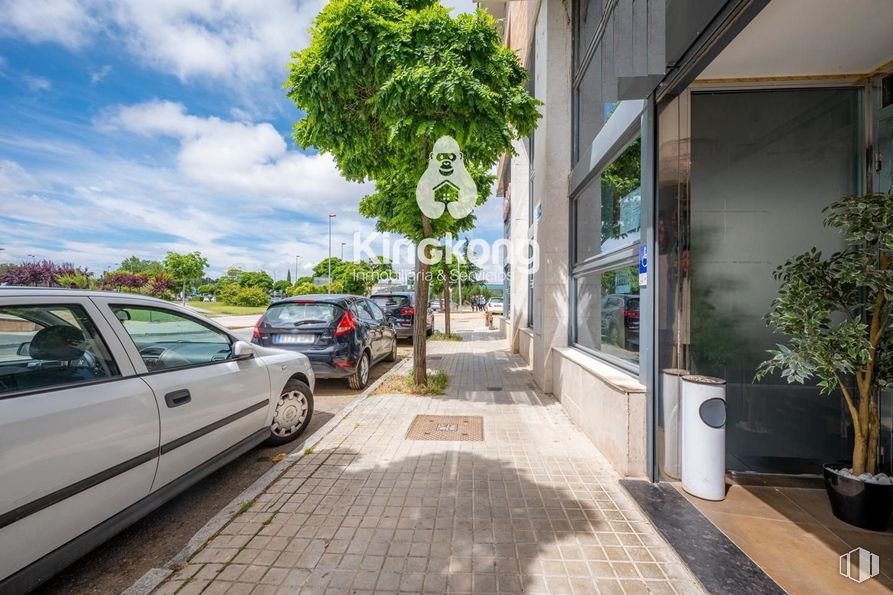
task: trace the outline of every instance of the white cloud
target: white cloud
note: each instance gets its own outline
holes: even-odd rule
[[[77,0],[0,0],[0,34],[20,36],[32,42],[53,42],[58,43],[70,49],[75,49],[85,44],[99,25],[86,8],[85,3]]]
[[[89,71],[91,84],[96,84],[100,82],[106,78],[112,71],[112,65],[106,64],[97,69],[90,69]]]
[[[325,3],[320,0],[307,0],[300,2],[288,0],[201,0],[186,2],[167,0],[148,2],[141,0],[127,0],[109,4],[110,14],[116,25],[124,31],[128,46],[133,54],[142,57],[149,65],[174,74],[182,80],[203,76],[235,80],[255,80],[274,71],[283,72],[291,51],[302,48],[307,44],[309,23]]]
[[[23,75],[22,78],[29,90],[33,92],[41,92],[49,90],[52,86],[51,82],[47,79],[43,77],[31,75]]]
[[[371,185],[350,183],[342,178],[332,158],[327,155],[310,155],[289,149],[286,141],[273,126],[268,123],[223,120],[215,117],[203,118],[188,114],[182,104],[165,101],[154,101],[146,103],[114,108],[96,120],[101,130],[119,130],[146,136],[171,136],[179,141],[177,168],[184,177],[211,190],[260,198],[278,206],[315,209],[322,203],[335,207],[347,206],[355,210],[358,198],[371,191]]]
[[[0,160],[0,195],[8,195],[25,190],[34,186],[34,181],[32,177],[22,166],[15,162],[7,160]]]

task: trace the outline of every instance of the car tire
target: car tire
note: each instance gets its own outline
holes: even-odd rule
[[[264,442],[268,445],[281,445],[292,441],[302,434],[309,424],[313,414],[314,402],[312,392],[307,384],[297,379],[292,379],[287,382],[280,395],[270,428],[270,437]]]
[[[433,333],[433,328],[427,328],[426,333],[426,337],[431,337]]]
[[[385,359],[386,362],[393,362],[397,360],[397,341],[396,337],[394,337],[391,351]]]
[[[356,371],[352,375],[348,377],[348,382],[351,389],[358,390],[363,389],[367,386],[369,378],[370,360],[368,352],[364,352],[361,357],[357,365]]]

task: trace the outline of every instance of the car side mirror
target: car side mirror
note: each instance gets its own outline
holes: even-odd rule
[[[30,349],[31,341],[27,342],[24,342],[20,344],[17,350],[16,354],[19,356],[23,356],[28,357],[30,354]]]
[[[129,311],[125,310],[116,310],[115,313],[116,318],[122,323],[131,320],[131,316]]]
[[[254,358],[256,354],[253,346],[245,341],[237,340],[233,345],[233,358],[236,360],[245,360]]]

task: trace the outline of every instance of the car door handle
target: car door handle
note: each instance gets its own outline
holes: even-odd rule
[[[191,400],[191,395],[188,389],[182,389],[165,394],[165,401],[168,407],[172,408],[180,406],[190,402]]]

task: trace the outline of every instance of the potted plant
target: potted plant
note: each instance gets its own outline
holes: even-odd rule
[[[885,530],[893,505],[893,479],[877,471],[879,427],[878,410],[878,393],[890,384],[893,371],[893,194],[869,194],[845,198],[826,207],[826,226],[838,229],[847,237],[848,249],[825,257],[815,248],[788,261],[776,269],[774,276],[780,283],[779,295],[773,302],[766,321],[775,331],[788,335],[786,344],[768,352],[773,356],[759,366],[756,376],[758,380],[777,370],[790,383],[814,382],[824,395],[839,389],[852,421],[854,442],[851,462],[824,464],[825,483],[834,514],[842,520],[862,528]]]

